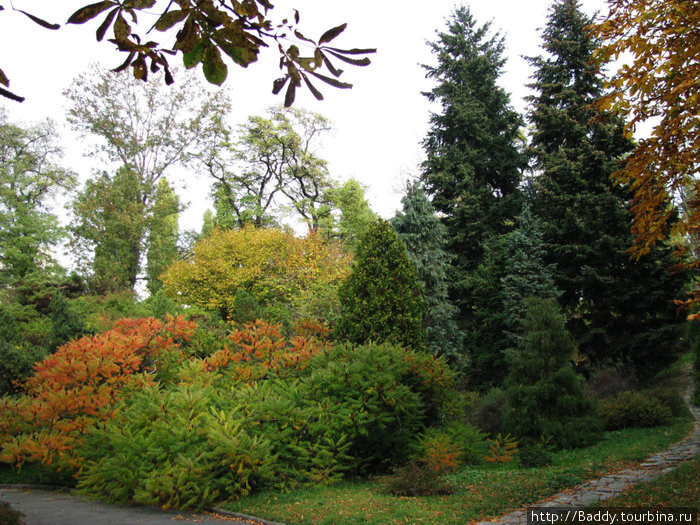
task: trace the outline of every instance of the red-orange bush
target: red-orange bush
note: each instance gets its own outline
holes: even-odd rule
[[[431,432],[427,432],[422,438],[420,444],[420,454],[418,458],[420,462],[424,463],[426,467],[439,473],[444,473],[454,471],[462,462],[462,455],[460,445],[450,436],[447,433],[436,430]]]
[[[273,371],[279,375],[291,369],[303,370],[311,357],[318,352],[331,346],[326,340],[329,331],[323,324],[307,321],[296,326],[296,335],[288,340],[281,335],[279,324],[270,324],[262,320],[258,320],[254,323],[244,324],[242,328],[234,331],[228,337],[231,343],[202,361],[203,370],[210,371],[227,368],[236,379],[247,382],[251,382],[261,379]]]
[[[0,400],[0,461],[20,465],[25,462],[38,462],[76,469],[81,466],[81,460],[73,451],[94,425],[113,417],[116,403],[136,387],[154,383],[152,375],[157,369],[159,357],[166,352],[179,352],[179,340],[187,340],[196,326],[192,323],[176,316],[164,322],[151,318],[119,320],[112,329],[98,335],[73,341],[59,348],[56,353],[35,365],[35,374],[24,383],[24,395],[19,398],[4,398]]]

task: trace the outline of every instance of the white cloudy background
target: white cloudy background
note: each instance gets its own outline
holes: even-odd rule
[[[430,108],[421,92],[432,88],[419,64],[434,63],[426,42],[434,40],[436,30],[443,30],[447,19],[457,4],[451,0],[435,0],[428,2],[385,0],[354,0],[350,2],[311,0],[278,0],[272,18],[281,19],[297,8],[301,13],[301,29],[308,36],[316,38],[331,27],[347,22],[349,28],[333,43],[340,47],[377,47],[371,66],[364,68],[346,66],[342,80],[355,84],[352,90],[341,90],[321,85],[326,101],[318,102],[305,90],[297,95],[296,105],[322,114],[332,121],[335,131],[325,139],[321,156],[328,161],[331,174],[340,181],[353,177],[369,186],[368,197],[373,208],[384,217],[390,217],[400,205],[400,189],[407,176],[417,173],[422,154],[420,143],[427,131]],[[26,97],[23,104],[0,100],[12,122],[32,122],[50,117],[58,123],[64,138],[66,153],[65,163],[86,179],[97,165],[83,158],[84,147],[64,124],[65,102],[61,93],[88,64],[97,61],[113,68],[124,59],[108,42],[96,43],[94,33],[100,18],[83,26],[67,25],[56,31],[43,30],[2,2],[6,9],[0,15],[0,66],[11,79],[11,90]],[[531,69],[522,57],[540,54],[540,30],[545,24],[550,1],[541,0],[475,0],[468,4],[479,25],[488,21],[505,37],[507,62],[500,84],[510,93],[513,106],[523,113]],[[262,114],[268,106],[282,102],[281,96],[271,95],[271,81],[279,75],[277,49],[263,50],[261,60],[245,70],[231,65],[225,86],[234,104],[233,122],[243,122],[248,115]],[[89,0],[63,0],[56,2],[42,2],[35,0],[14,0],[14,6],[36,14],[52,22],[63,23],[73,11],[86,4]],[[191,203],[181,222],[188,228],[198,228],[206,206],[206,180],[191,180],[181,175],[180,185],[187,188],[187,197]],[[587,14],[606,13],[605,0],[582,0],[582,7]]]

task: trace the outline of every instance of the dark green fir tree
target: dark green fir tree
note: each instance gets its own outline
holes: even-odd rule
[[[418,280],[423,286],[425,301],[425,322],[428,351],[436,355],[444,355],[456,368],[462,368],[464,359],[462,352],[462,334],[456,322],[457,310],[450,300],[448,292],[449,274],[451,270],[450,257],[446,250],[447,241],[445,227],[438,218],[420,183],[414,182],[406,185],[406,192],[402,200],[402,208],[394,217],[391,222],[399,237],[406,247],[409,257],[416,267]]]
[[[521,116],[511,107],[508,93],[497,84],[504,65],[504,40],[498,33],[492,34],[489,23],[479,27],[467,7],[458,7],[447,21],[447,26],[430,45],[437,64],[424,66],[428,78],[434,80],[436,86],[424,95],[440,109],[431,115],[429,132],[423,143],[427,155],[422,167],[422,180],[435,208],[447,229],[448,251],[452,256],[454,270],[450,296],[459,310],[458,323],[464,334],[464,353],[469,359],[470,377],[482,384],[503,381],[503,370],[488,370],[491,353],[495,351],[494,342],[502,333],[484,330],[500,324],[501,308],[496,276],[484,266],[486,248],[497,237],[511,230],[519,210],[521,170],[525,167],[525,158],[522,152]],[[484,374],[489,377],[475,378]]]
[[[583,13],[578,0],[557,0],[552,6],[543,35],[544,56],[529,59],[535,70],[529,117],[533,130],[531,145],[532,163],[536,172],[534,210],[541,219],[548,263],[555,264],[554,280],[562,294],[560,301],[568,321],[567,326],[579,345],[580,351],[595,363],[631,362],[641,370],[655,368],[671,354],[676,334],[672,299],[679,297],[685,276],[671,274],[669,254],[660,248],[638,261],[632,260],[627,250],[632,245],[629,191],[624,187],[613,185],[609,175],[618,168],[621,157],[631,150],[634,144],[623,136],[621,120],[610,117],[598,117],[590,105],[603,94],[603,77],[590,62],[597,42],[586,29],[593,19]]]
[[[427,157],[423,165],[422,178],[436,210],[443,214],[451,250],[455,254],[458,270],[465,272],[475,269],[483,255],[483,241],[490,236],[508,231],[518,210],[518,188],[525,159],[520,150],[522,118],[510,105],[509,94],[496,83],[504,65],[504,41],[499,34],[491,35],[489,23],[478,27],[468,8],[459,6],[448,21],[446,31],[437,33],[437,40],[429,45],[438,63],[424,66],[427,78],[434,80],[436,87],[424,94],[430,102],[440,105],[441,110],[431,115],[429,132],[423,143]]]
[[[415,349],[425,349],[425,333],[423,321],[424,305],[422,289],[416,277],[416,271],[402,243],[388,221],[378,218],[369,228],[357,246],[351,274],[339,290],[342,312],[336,328],[336,336],[361,344],[371,340],[377,343],[387,342],[400,344]]]

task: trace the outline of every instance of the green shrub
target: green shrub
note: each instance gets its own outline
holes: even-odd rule
[[[452,421],[441,427],[432,427],[419,434],[412,448],[415,452],[414,459],[421,461],[440,470],[449,470],[461,464],[469,464],[474,465],[483,463],[488,447],[487,435],[472,425],[455,421]]]
[[[454,421],[449,423],[445,427],[445,431],[458,445],[460,449],[462,463],[474,465],[483,463],[488,447],[487,434],[483,432],[473,425]]]
[[[399,346],[369,344],[361,346],[340,345],[313,358],[309,365],[309,376],[303,380],[310,400],[322,406],[335,416],[331,420],[337,435],[347,435],[352,443],[349,453],[354,459],[353,471],[361,472],[381,468],[402,458],[410,441],[423,427],[426,415],[426,403],[438,396],[422,395],[431,393],[430,377],[421,377],[421,373],[430,374],[430,370],[416,365],[424,365],[423,357]]]
[[[307,384],[294,380],[275,380],[258,382],[250,385],[235,385],[225,401],[243,415],[245,427],[249,433],[258,439],[269,443],[271,453],[274,458],[274,475],[265,481],[277,490],[285,490],[303,484],[327,484],[341,479],[344,473],[354,465],[355,459],[347,453],[352,443],[344,427],[350,416],[348,408],[340,404],[330,407],[327,402],[317,403],[307,397]]]
[[[147,387],[123,403],[115,418],[92,432],[79,452],[86,460],[77,482],[84,492],[105,497],[112,501],[134,501],[145,504],[199,508],[220,500],[244,495],[261,485],[284,490],[303,484],[334,483],[348,472],[363,472],[403,458],[408,444],[423,427],[430,406],[438,406],[453,377],[443,360],[390,345],[368,345],[359,347],[343,346],[321,350],[294,374],[270,376],[244,383],[236,378],[235,367],[247,365],[233,361],[221,370],[201,368],[201,362],[169,363],[160,358],[157,376],[161,386]]]
[[[453,494],[454,488],[445,478],[444,472],[438,470],[432,469],[424,463],[419,461],[411,461],[406,464],[394,469],[392,475],[381,478],[380,481],[383,487],[383,492],[401,497],[409,497]]]
[[[599,411],[605,430],[613,430],[632,427],[650,427],[668,424],[672,418],[672,411],[668,406],[664,405],[656,398],[642,392],[625,391],[619,394],[613,398],[601,401]]]
[[[673,417],[683,416],[688,414],[688,409],[682,396],[677,387],[669,386],[658,386],[644,391],[642,391],[646,394],[657,400],[661,404],[669,408]]]
[[[417,442],[414,446],[415,454],[413,460],[424,464],[431,470],[442,472],[450,472],[455,470],[462,462],[462,454],[460,446],[453,437],[445,429],[429,428],[422,434],[418,436]]]
[[[509,374],[505,383],[508,403],[508,411],[504,420],[506,430],[520,438],[530,438],[534,440],[550,439],[554,448],[570,448],[588,446],[600,439],[601,429],[591,401],[585,394],[580,380],[570,363],[576,346],[564,326],[564,319],[555,300],[544,300],[532,297],[525,300],[526,311],[520,348],[508,355]]]
[[[50,317],[52,328],[50,338],[49,336],[47,345],[50,352],[54,352],[57,348],[72,339],[78,338],[89,334],[89,332],[83,318],[78,314],[73,306],[69,303],[61,292],[57,291],[53,296],[50,305]]]
[[[693,366],[695,383],[695,387],[692,398],[692,402],[697,406],[700,406],[700,322],[696,319],[688,322],[686,335],[693,358]]]
[[[618,394],[623,391],[630,390],[636,384],[635,371],[630,367],[618,367],[611,366],[594,369],[591,373],[585,384],[586,393],[597,399],[604,399]]]
[[[232,328],[231,324],[220,320],[211,319],[205,316],[197,318],[198,326],[195,330],[187,346],[187,350],[190,355],[199,358],[206,358],[218,351],[223,350],[226,345],[230,345],[230,341],[226,338],[231,332]]]
[[[204,386],[182,385],[165,391],[150,387],[135,395],[117,417],[92,433],[81,452],[87,460],[78,478],[78,487],[85,493],[107,498],[109,502],[129,501],[165,507],[200,508],[216,501],[246,494],[260,481],[271,478],[275,459],[269,442],[252,435],[243,425],[244,419],[239,411],[218,409],[221,402],[212,390]]]
[[[103,295],[85,295],[78,297],[70,302],[72,308],[75,315],[84,320],[87,331],[91,333],[99,333],[111,329],[120,318],[135,318],[151,316],[148,306],[138,302],[134,292],[128,290],[118,292],[113,292]]]
[[[503,431],[503,418],[507,408],[507,397],[506,392],[502,389],[497,387],[489,390],[484,394],[472,408],[468,409],[466,416],[467,420],[473,425],[490,436],[494,436]]]
[[[148,315],[160,319],[164,319],[168,315],[174,316],[177,315],[184,315],[188,313],[183,307],[164,294],[162,290],[158,290],[139,304],[148,311]]]
[[[521,444],[518,456],[519,465],[524,468],[537,468],[551,465],[552,461],[551,453],[547,449],[546,443],[540,442],[536,442],[525,440]]]
[[[31,375],[34,364],[46,357],[47,353],[43,348],[35,345],[10,342],[0,339],[0,395],[16,393],[18,390],[18,385]]]

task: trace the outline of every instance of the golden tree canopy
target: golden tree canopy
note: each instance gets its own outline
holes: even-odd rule
[[[227,317],[234,313],[236,295],[240,290],[252,295],[262,304],[287,304],[298,312],[311,310],[315,295],[321,289],[335,290],[346,277],[350,269],[350,257],[341,250],[339,245],[321,239],[320,234],[312,232],[306,238],[297,238],[290,232],[272,228],[258,228],[247,226],[240,229],[216,230],[209,236],[197,242],[190,258],[173,264],[162,277],[165,292],[185,303],[219,311]]]
[[[630,186],[634,193],[634,211],[633,233],[637,236],[633,252],[638,258],[649,252],[654,243],[668,238],[686,239],[692,243],[697,242],[700,230],[700,183],[698,176],[700,165],[700,6],[694,0],[609,0],[610,11],[606,19],[592,29],[603,42],[595,56],[601,65],[620,58],[625,62],[615,73],[609,82],[611,93],[600,99],[599,108],[627,116],[627,132],[630,137],[638,125],[648,121],[654,125],[651,136],[640,141],[621,169],[613,175],[617,180]],[[671,203],[684,199],[684,212],[679,221],[673,221],[676,215]],[[687,261],[687,241],[678,253],[685,264],[698,265],[697,261]]]

